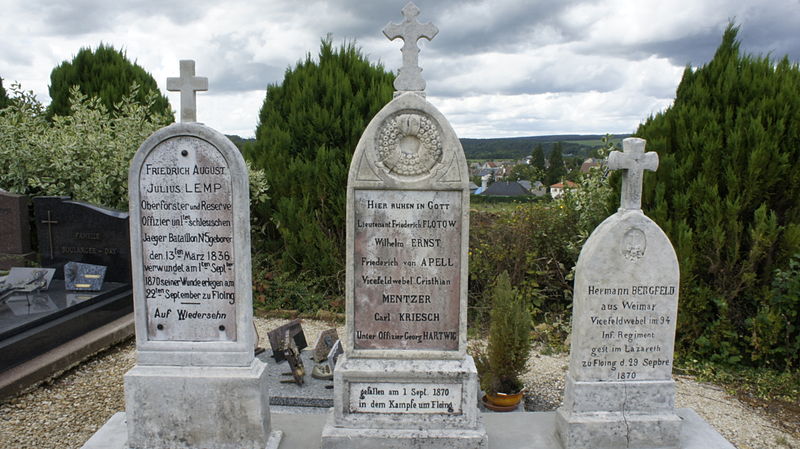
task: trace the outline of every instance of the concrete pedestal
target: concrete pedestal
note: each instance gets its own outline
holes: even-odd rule
[[[342,356],[338,361],[334,375],[334,407],[322,431],[322,449],[364,448],[402,448],[483,449],[487,447],[487,435],[477,407],[478,385],[476,368],[470,355],[458,360],[414,360],[349,358]]]
[[[157,366],[137,365],[124,376],[128,436],[127,443],[131,449],[262,449],[266,447],[270,438],[269,394],[266,385],[266,364],[255,358],[249,367]]]

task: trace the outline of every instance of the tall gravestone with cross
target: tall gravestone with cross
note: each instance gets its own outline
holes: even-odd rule
[[[668,238],[656,223],[643,214],[641,207],[642,178],[644,170],[655,171],[658,165],[657,153],[644,153],[645,141],[636,137],[623,140],[623,152],[615,151],[608,156],[608,168],[622,170],[621,208],[596,228],[583,247],[576,267],[570,361],[564,401],[556,416],[557,433],[565,448],[679,448],[682,422],[674,410],[675,385],[671,377],[679,285],[679,269],[675,252]]]
[[[207,89],[207,79],[194,76],[194,61],[180,61],[181,77],[168,79],[169,90],[181,91],[181,122],[156,131],[139,147],[129,171],[132,265],[138,364],[125,375],[126,416],[129,448],[205,448],[212,449],[277,447],[281,433],[271,431],[266,364],[254,357],[254,333],[252,315],[248,170],[237,148],[219,132],[196,122],[194,91]]]
[[[391,39],[404,38],[403,65],[395,82],[395,98],[372,119],[358,143],[350,167],[347,190],[346,334],[342,339],[345,353],[339,358],[334,371],[334,407],[322,432],[322,448],[486,448],[487,438],[477,407],[477,372],[472,358],[466,354],[467,261],[469,197],[467,166],[459,140],[445,117],[424,98],[424,81],[417,63],[417,38],[433,38],[439,30],[431,24],[421,24],[415,19],[420,10],[411,2],[402,9],[406,21],[399,25],[389,24],[383,32]]]

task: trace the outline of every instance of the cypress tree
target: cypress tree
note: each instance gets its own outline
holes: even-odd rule
[[[788,267],[789,258],[800,250],[800,173],[797,169],[800,158],[800,69],[785,57],[777,63],[768,58],[740,54],[737,38],[738,28],[730,24],[714,57],[709,63],[696,69],[686,67],[673,105],[640,125],[636,135],[648,140],[648,150],[659,152],[660,164],[658,171],[645,177],[642,207],[667,233],[675,246],[680,260],[682,284],[677,343],[684,349],[728,363],[751,362],[766,358],[771,349],[763,347],[753,317],[770,307],[769,287],[776,269]],[[782,365],[781,360],[766,360],[776,365]]]
[[[532,153],[532,157],[531,164],[532,166],[537,168],[543,172],[545,172],[546,168],[544,151],[542,144],[537,144],[534,149]]]
[[[270,201],[254,211],[257,220],[264,224],[261,237],[266,245],[260,249],[278,252],[284,270],[291,272],[305,270],[319,277],[338,276],[344,273],[346,181],[351,158],[358,141],[370,119],[392,98],[394,76],[379,64],[371,64],[354,44],[344,44],[336,50],[329,38],[322,40],[317,61],[309,55],[292,69],[287,69],[282,83],[268,86],[266,97],[260,112],[255,141],[245,146],[243,154],[256,167],[264,170],[270,183]]]
[[[171,107],[166,97],[161,95],[156,82],[150,74],[137,64],[128,60],[125,53],[101,43],[94,52],[89,48],[82,48],[71,61],[64,61],[51,71],[49,93],[52,100],[47,110],[47,117],[51,118],[56,115],[70,115],[69,90],[72,86],[79,86],[81,93],[89,97],[97,96],[109,111],[126,95],[130,94],[131,86],[135,83],[140,86],[136,100],[141,104],[147,104],[147,98],[150,92],[160,93],[151,107],[151,114],[162,113],[172,116]]]
[[[559,182],[566,173],[565,165],[562,154],[562,146],[561,142],[557,142],[554,146],[548,158],[547,179],[548,186]]]

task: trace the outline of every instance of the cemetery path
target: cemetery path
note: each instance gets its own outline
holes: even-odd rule
[[[103,352],[50,380],[0,404],[0,449],[61,449],[78,448],[116,412],[124,410],[122,375],[135,364],[135,345],[131,340]],[[800,449],[800,439],[780,428],[786,417],[770,415],[763,410],[742,402],[715,385],[698,382],[691,376],[676,375],[677,389],[676,406],[692,408],[739,449]],[[542,411],[555,409],[561,402],[568,359],[566,354],[547,355],[535,349],[531,354],[525,379],[527,390],[526,409]],[[269,347],[266,337],[268,331],[290,320],[256,318],[261,347]],[[313,344],[320,332],[330,327],[328,323],[304,319],[303,326],[309,344]],[[344,330],[341,325],[337,332],[343,336]]]

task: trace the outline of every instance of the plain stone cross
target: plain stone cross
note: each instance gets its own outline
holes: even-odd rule
[[[641,202],[643,175],[644,170],[656,171],[659,161],[657,153],[644,151],[646,140],[638,138],[628,138],[623,140],[623,152],[613,151],[608,156],[608,167],[613,170],[624,169],[622,177],[621,200],[620,209],[629,210],[636,210],[641,209]]]
[[[401,50],[403,57],[403,65],[400,69],[397,77],[394,82],[394,86],[397,91],[425,91],[425,82],[421,75],[422,70],[419,66],[418,61],[419,48],[416,42],[421,38],[432,40],[438,33],[438,28],[431,23],[422,24],[416,18],[421,11],[413,2],[409,2],[402,10],[405,20],[400,24],[389,23],[383,30],[384,35],[391,40],[399,38],[403,39],[404,44]]]
[[[208,91],[208,78],[195,76],[195,60],[180,60],[180,78],[171,77],[167,79],[167,91],[179,91],[181,94],[181,122],[196,122],[196,91]]]

